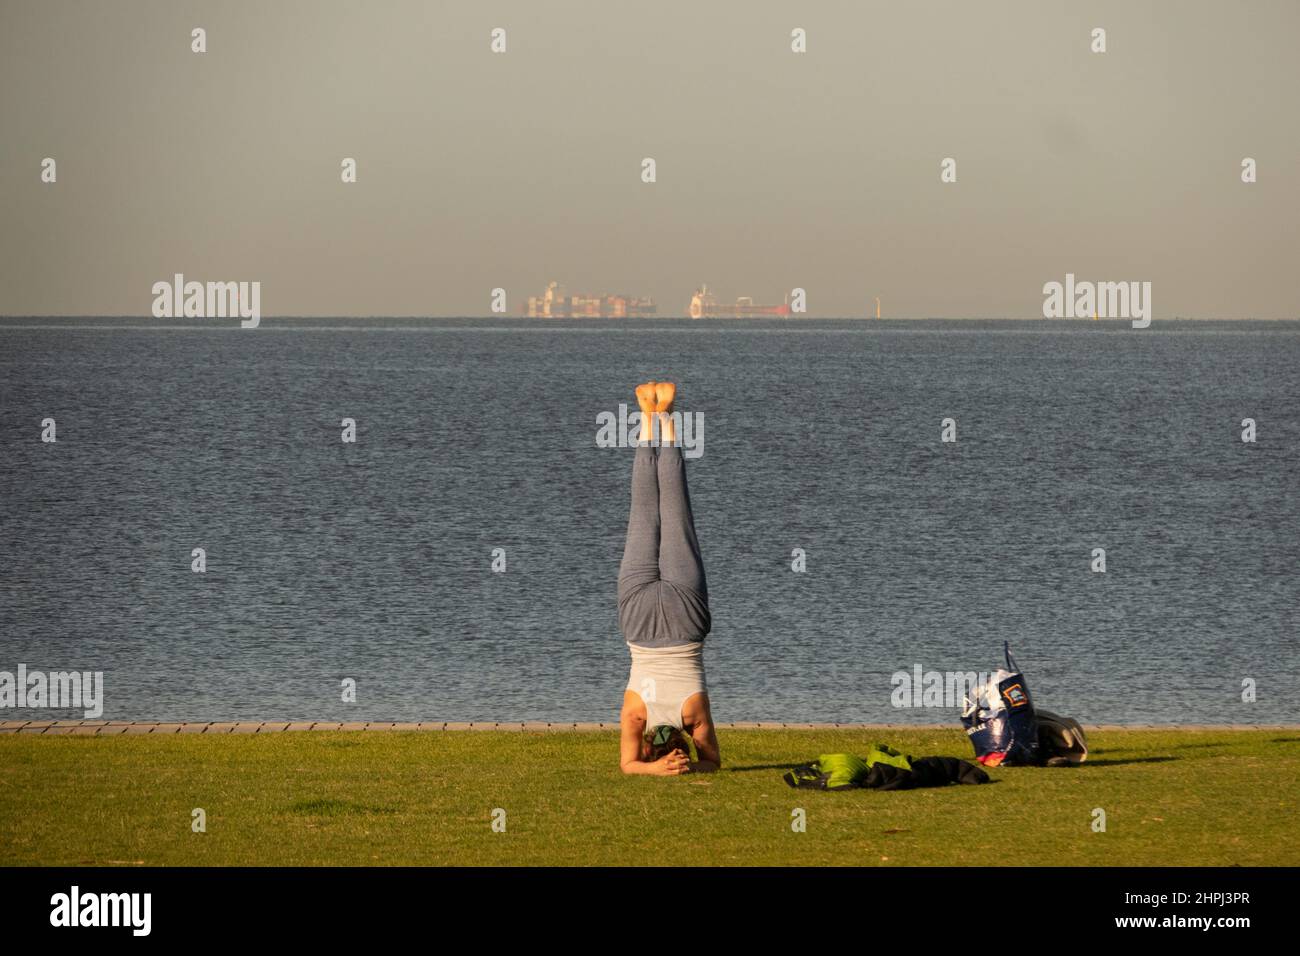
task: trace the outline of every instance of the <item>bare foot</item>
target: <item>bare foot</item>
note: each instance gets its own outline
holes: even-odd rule
[[[639,406],[643,416],[648,417],[656,410],[657,390],[660,386],[652,381],[636,387],[635,392]]]
[[[675,397],[675,384],[667,382],[654,383],[655,395],[654,411],[661,413],[671,413]]]

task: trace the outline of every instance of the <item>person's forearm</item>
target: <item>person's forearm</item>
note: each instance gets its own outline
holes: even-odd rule
[[[713,772],[719,770],[721,766],[721,756],[715,732],[711,726],[706,729],[700,729],[699,733],[695,740],[696,750],[700,772]]]
[[[651,774],[655,771],[653,764],[648,763],[638,760],[627,762],[621,764],[621,769],[624,774]]]

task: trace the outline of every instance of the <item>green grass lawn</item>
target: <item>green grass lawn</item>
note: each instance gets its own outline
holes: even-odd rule
[[[624,777],[618,770],[614,732],[297,732],[272,734],[79,737],[0,735],[0,863],[57,865],[692,864],[1015,865],[1300,865],[1297,785],[1300,781],[1300,730],[1195,731],[1133,730],[1092,732],[1090,760],[1081,768],[1012,768],[989,771],[994,784],[899,792],[792,790],[780,779],[784,768],[828,752],[862,752],[876,738],[914,755],[971,756],[960,730],[819,731],[721,730],[725,768],[721,773],[670,778]],[[207,833],[191,832],[192,809],[206,810]],[[1093,808],[1106,811],[1106,833],[1092,832]],[[806,832],[791,831],[793,809],[806,810]],[[493,809],[505,809],[505,833],[491,829]]]

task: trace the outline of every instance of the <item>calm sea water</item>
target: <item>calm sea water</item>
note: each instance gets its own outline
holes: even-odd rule
[[[631,450],[596,447],[596,416],[632,401],[631,386],[650,377],[677,380],[681,406],[704,414],[704,454],[687,466],[715,619],[705,655],[718,720],[955,722],[956,711],[891,707],[894,671],[994,669],[1008,639],[1040,704],[1091,722],[1271,723],[1300,721],[1300,469],[1300,323],[1158,322],[1147,330],[1094,322],[619,322],[546,325],[526,321],[266,320],[258,330],[112,319],[0,323],[0,670],[103,670],[106,719],[615,720],[629,663],[617,626],[615,585],[627,515]],[[1,710],[3,718],[74,717],[79,713]],[[341,418],[357,420],[358,443],[340,442]],[[940,443],[942,418],[956,419],[958,442]],[[40,421],[57,420],[57,444],[40,442]],[[207,573],[191,573],[192,548],[207,549]],[[1245,417],[1258,421],[1258,443],[1240,441]],[[340,701],[342,679],[357,680],[357,703]],[[1107,573],[1089,570],[1096,547],[1106,548]],[[491,572],[492,549],[505,548],[507,572]],[[806,551],[807,573],[790,570],[794,548]],[[1256,681],[1258,701],[1242,703],[1243,679]]]

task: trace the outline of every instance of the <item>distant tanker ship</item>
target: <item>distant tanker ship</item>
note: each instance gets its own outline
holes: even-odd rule
[[[779,305],[756,305],[751,297],[743,296],[738,298],[734,304],[725,304],[719,303],[713,293],[709,292],[705,284],[693,294],[688,311],[689,317],[693,319],[710,318],[740,318],[770,316],[789,316],[791,312],[787,296],[786,301]]]

